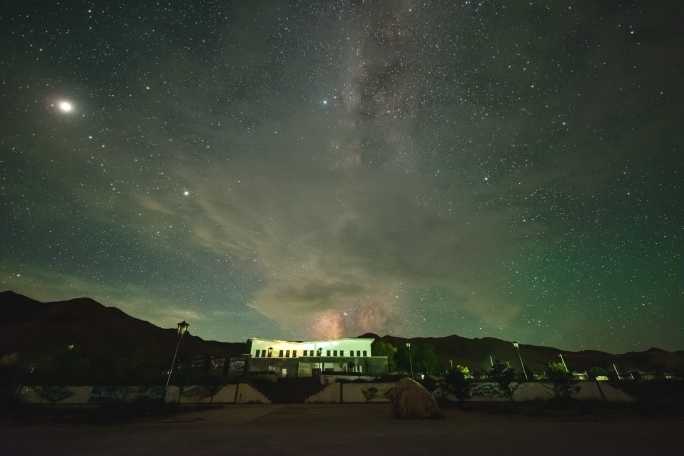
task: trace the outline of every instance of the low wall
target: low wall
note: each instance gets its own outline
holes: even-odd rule
[[[164,388],[160,386],[22,386],[19,390],[18,397],[22,402],[30,404],[69,405],[96,405],[114,403],[132,403],[142,401],[158,401],[162,399]],[[267,404],[272,402],[265,395],[247,383],[217,386],[193,385],[183,387],[169,386],[163,400],[168,403],[191,404],[239,404],[256,403]],[[393,387],[394,383],[371,382],[373,383],[332,383],[327,385],[320,391],[305,399],[305,403],[377,403],[388,402],[387,392]],[[518,402],[545,400],[552,399],[557,395],[553,383],[511,383],[510,394],[497,383],[487,382],[471,384],[469,401],[491,402],[512,400]],[[578,400],[590,400],[620,402],[630,402],[635,400],[629,395],[611,384],[587,381],[570,384],[571,397]],[[449,395],[446,395],[447,400],[456,400]]]
[[[340,395],[341,383],[331,383],[326,386],[320,391],[307,398],[305,401],[307,403],[340,403]]]
[[[179,395],[177,402],[181,404],[205,404],[214,403],[218,404],[223,403],[235,403],[235,395],[236,385],[232,384],[218,387],[209,387],[202,385],[191,385],[180,388]]]
[[[342,385],[342,402],[347,403],[364,403],[385,402],[389,402],[389,398],[387,397],[387,393],[396,383],[346,383]]]
[[[235,384],[224,385],[216,388],[212,388],[201,385],[192,385],[181,388],[177,402],[181,404],[228,404],[239,403],[243,404],[254,403],[259,403],[266,404],[271,402],[267,397],[250,385],[245,383]],[[171,398],[167,397],[167,402],[172,402]]]
[[[511,400],[518,402],[545,400],[556,398],[556,390],[553,383],[534,382],[528,383],[511,383],[509,387],[512,394],[510,399],[507,394],[498,383],[484,382],[475,384],[471,387],[469,401],[477,401],[490,402]],[[577,400],[589,400],[619,402],[630,402],[634,400],[631,396],[609,384],[592,381],[575,382],[569,385],[570,397]]]
[[[116,403],[131,403],[148,400],[153,401],[161,400],[165,389],[161,386],[146,387],[142,386],[22,386],[19,391],[18,396],[19,400],[27,404],[74,405],[98,405]],[[243,403],[270,403],[269,399],[248,384],[230,384],[217,387],[210,387],[202,385],[192,385],[183,387],[169,386],[164,397],[165,403],[194,404],[220,404]]]
[[[147,400],[161,400],[164,393],[164,388],[160,386],[92,386],[88,402],[97,404],[117,402],[129,403]]]
[[[634,402],[635,400],[632,396],[610,384],[603,382],[596,382],[597,387],[601,390],[603,394],[603,398],[608,401],[615,402]]]
[[[249,384],[242,383],[237,385],[238,389],[237,394],[237,403],[245,404],[246,403],[258,403],[267,404],[272,402],[268,398]]]
[[[22,386],[19,391],[18,395],[20,400],[25,403],[36,404],[67,405],[82,404],[88,404],[93,387],[89,386]]]
[[[552,385],[541,383],[522,383],[515,387],[514,386],[512,398],[515,402],[519,402],[543,400],[549,400],[555,398],[555,393]]]

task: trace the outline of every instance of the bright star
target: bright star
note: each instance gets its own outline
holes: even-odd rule
[[[74,110],[74,106],[73,105],[70,101],[66,100],[60,100],[57,104],[58,109],[62,112],[65,113],[70,113]]]

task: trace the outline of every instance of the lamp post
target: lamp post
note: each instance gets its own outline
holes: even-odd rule
[[[526,381],[530,381],[522,358],[521,355],[519,347],[519,343],[516,341],[512,343],[517,352],[518,358],[519,358],[523,373]]]
[[[619,380],[622,380],[622,377],[619,372],[615,364],[616,363],[612,363],[613,368],[617,376],[618,381]]]
[[[411,378],[415,377],[414,376],[412,362],[411,349],[411,345],[409,341],[408,343],[407,341],[406,346],[408,350],[409,359],[410,367]]]
[[[177,324],[177,332],[178,338],[174,353],[172,360],[171,366],[169,371],[165,386],[165,389],[168,388],[172,375],[180,346],[183,337],[189,327],[189,323],[182,321]]]

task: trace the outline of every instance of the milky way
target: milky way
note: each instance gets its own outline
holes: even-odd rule
[[[682,70],[679,3],[564,1],[503,2],[357,1],[287,2],[72,2],[59,6],[10,1],[0,16],[2,109],[0,147],[0,286],[45,300],[87,295],[163,326],[186,318],[195,334],[208,338],[237,341],[248,337],[327,338],[362,334],[494,336],[529,343],[620,351],[650,347],[684,348],[684,212],[681,200],[684,165],[681,148]]]

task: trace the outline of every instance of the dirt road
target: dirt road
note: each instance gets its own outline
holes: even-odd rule
[[[444,419],[428,421],[399,421],[391,418],[388,405],[243,405],[199,412],[185,413],[162,419],[145,419],[123,424],[105,426],[56,424],[18,425],[4,425],[0,430],[0,454],[5,455],[140,455],[157,454],[170,456],[243,454],[250,455],[274,454],[283,455],[350,455],[371,454],[375,455],[486,454],[606,455],[619,454],[673,454],[682,448],[680,443],[684,420],[671,418],[647,419],[631,416],[564,418],[538,418],[526,416],[448,410]]]

